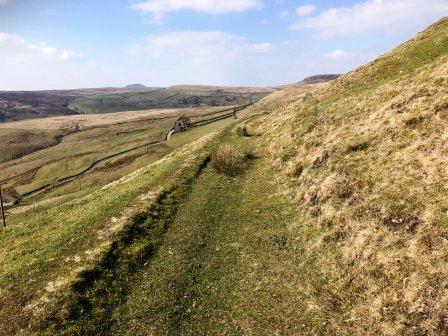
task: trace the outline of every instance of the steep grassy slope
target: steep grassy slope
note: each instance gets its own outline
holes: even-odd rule
[[[302,247],[311,264],[322,276],[322,282],[315,285],[311,279],[300,289],[309,295],[307,302],[308,309],[338,335],[445,335],[448,331],[448,265],[446,260],[448,225],[447,171],[448,97],[448,19],[444,19],[415,38],[375,61],[343,77],[319,91],[307,94],[283,106],[267,97],[264,106],[274,106],[260,122],[260,129],[270,144],[271,158],[284,172],[276,177],[295,201],[304,224],[292,229],[291,239],[298,239],[312,227],[316,233]],[[335,298],[331,305],[326,297],[328,292]]]

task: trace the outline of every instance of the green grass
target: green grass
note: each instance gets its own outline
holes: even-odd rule
[[[134,281],[134,285],[124,304],[119,306],[113,316],[116,321],[112,329],[114,334],[122,334],[131,329],[134,335],[145,335],[149,331],[159,335],[259,335],[332,334],[324,315],[308,310],[309,298],[304,283],[311,275],[315,280],[316,288],[326,292],[323,302],[330,301],[324,278],[320,280],[312,260],[302,253],[300,243],[314,233],[312,227],[303,226],[301,239],[297,241],[292,229],[303,224],[290,200],[280,195],[278,186],[270,182],[270,177],[274,172],[265,157],[254,161],[241,176],[231,177],[216,173],[210,166],[198,180],[188,200],[181,206],[175,221],[166,235],[164,244],[154,258]],[[237,147],[255,146],[263,151],[255,142],[224,138],[228,142]]]
[[[112,218],[119,218],[123,213],[127,216],[135,212],[148,201],[139,197],[148,193],[156,193],[162,188],[168,185],[194,162],[204,142],[201,138],[226,127],[233,120],[224,120],[191,129],[187,132],[177,134],[168,142],[139,150],[104,163],[91,173],[83,176],[77,180],[30,200],[30,207],[11,211],[8,215],[8,227],[2,231],[0,238],[0,252],[1,260],[0,287],[2,291],[0,297],[0,327],[6,335],[13,334],[20,328],[26,327],[34,313],[34,308],[25,308],[29,305],[41,304],[67,285],[77,273],[79,269],[92,267],[101,252],[107,250],[111,240],[120,229]],[[65,149],[74,146],[74,151],[83,149],[75,147],[84,142],[90,145],[90,150],[102,150],[100,138],[114,135],[119,131],[123,131],[123,126],[112,125],[67,136],[62,143]],[[65,155],[71,155],[65,150],[56,146],[51,149],[61,155],[58,171],[73,169],[74,165]],[[23,165],[32,164],[47,159],[43,153],[37,152],[23,158]],[[143,167],[144,171],[130,179],[104,189],[104,186]],[[50,167],[44,167],[37,172],[41,182],[45,178],[52,178]],[[115,139],[103,145],[118,146],[123,139]],[[194,115],[193,120],[203,119],[202,112]],[[125,130],[137,126],[131,123],[123,125]],[[155,128],[153,132],[164,135],[164,130]],[[166,126],[171,128],[171,120],[167,120]],[[149,124],[159,126],[165,124]]]
[[[247,166],[245,171],[235,178],[215,173],[211,167],[205,169],[204,174],[193,180],[188,175],[161,197],[155,208],[135,218],[113,249],[113,258],[100,264],[99,274],[95,272],[96,282],[76,282],[71,293],[54,306],[59,318],[47,320],[46,330],[49,335],[93,335],[122,334],[127,330],[136,330],[135,335],[144,334],[153,329],[158,335],[201,335],[206,330],[208,335],[240,335],[249,326],[258,335],[270,335],[278,330],[291,331],[303,330],[302,323],[309,317],[303,316],[304,308],[299,296],[291,289],[277,287],[283,276],[291,276],[291,261],[285,260],[285,256],[294,254],[288,238],[288,229],[294,217],[293,207],[281,197],[275,196],[276,188],[273,184],[263,183],[255,189],[253,184],[265,180],[270,173],[265,161],[257,159]],[[257,140],[242,139],[236,136],[229,138],[230,128],[215,143],[224,141],[241,150],[257,146]],[[284,300],[289,297],[288,302],[296,308],[300,307],[300,313],[293,309],[283,313]],[[280,312],[275,321],[270,317],[274,311]],[[257,300],[252,299],[256,289],[259,295]],[[151,253],[142,253],[149,247]],[[139,256],[137,265],[134,256]],[[113,267],[108,266],[112,259]]]
[[[211,87],[203,89],[204,88],[186,87],[179,86],[159,90],[122,92],[88,97],[84,97],[70,104],[70,108],[76,109],[84,113],[107,113],[121,111],[167,108],[178,108],[202,106],[218,106],[241,105],[251,102],[251,100],[256,101],[266,96],[270,91],[261,92],[246,90],[244,92],[239,89],[222,89]]]
[[[51,130],[31,130],[0,128],[0,163],[16,159],[38,150],[53,146],[59,142],[62,135],[61,131]]]
[[[259,137],[243,138],[232,134],[230,126],[207,149],[211,152],[223,142],[241,151],[249,149],[258,153],[258,158],[248,163],[239,176],[231,177],[217,173],[210,165],[199,175],[196,167],[201,166],[202,158],[170,187],[159,196],[150,210],[134,217],[101,261],[75,279],[70,289],[55,302],[52,313],[36,331],[40,335],[123,335],[130,331],[135,335],[146,335],[150,332],[159,335],[288,335],[294,334],[342,335],[346,333],[331,330],[335,318],[346,325],[344,312],[349,305],[327,280],[313,256],[304,251],[304,244],[320,233],[295,208],[291,200],[283,196],[279,187],[269,177],[276,173],[266,156],[265,145]],[[330,245],[320,253],[325,253],[337,263],[338,258]],[[318,303],[319,309],[309,309]],[[312,301],[317,297],[319,302]]]
[[[120,305],[130,288],[127,284],[132,283],[133,276],[157,251],[163,241],[163,237],[174,220],[178,207],[188,195],[191,185],[209,161],[209,156],[203,156],[194,166],[181,173],[177,180],[162,191],[148,210],[135,214],[125,227],[117,239],[106,252],[97,265],[90,269],[82,272],[73,283],[68,294],[59,299],[62,303],[62,307],[56,301],[53,315],[38,327],[40,334],[57,335],[72,335],[76,334],[89,335],[108,334],[113,322],[111,313],[116,306]]]
[[[2,184],[8,200],[19,194],[25,193],[82,171],[93,162],[106,156],[156,140],[162,140],[175,122],[176,116],[174,115],[170,118],[159,120],[146,120],[92,128],[84,130],[65,136],[60,143],[48,148],[26,155],[18,160],[6,162],[2,168]],[[185,133],[174,136],[170,143],[152,146],[147,148],[131,152],[106,162],[99,167],[99,171],[92,176],[83,177],[83,181],[76,181],[70,185],[73,189],[86,187],[85,180],[90,180],[90,187],[95,187],[103,185],[128,173],[161,158],[180,146],[199,137],[215,128],[219,129],[222,125],[226,125],[229,121],[223,120],[212,124],[194,128]],[[191,116],[192,122],[199,121],[209,118],[206,114],[210,113],[210,110],[185,111],[180,110],[179,114],[184,113]],[[46,138],[41,135],[48,131],[43,130],[39,135],[39,142],[45,142]],[[211,115],[214,117],[226,114],[228,111]],[[61,192],[68,192],[70,188],[63,186]],[[25,143],[31,152],[33,143]],[[7,146],[0,145],[0,149],[9,150]]]
[[[33,209],[8,216],[8,227],[2,230],[0,237],[0,249],[1,263],[0,286],[2,290],[0,316],[0,326],[6,335],[12,334],[20,327],[26,326],[33,314],[24,307],[51,293],[45,289],[52,282],[64,281],[70,278],[77,268],[88,266],[95,258],[91,260],[87,252],[100,248],[105,249],[109,243],[110,235],[113,236],[113,231],[108,232],[114,223],[110,221],[112,217],[120,217],[120,213],[125,209],[134,206],[140,201],[136,198],[149,192],[154,192],[177,175],[179,168],[190,155],[195,155],[191,150],[149,168],[132,180],[95,193],[82,196],[72,201],[62,198],[47,204],[45,203]]]

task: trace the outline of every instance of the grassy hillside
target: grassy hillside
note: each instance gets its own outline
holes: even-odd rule
[[[37,196],[20,206],[8,210],[8,227],[2,230],[0,253],[1,257],[0,294],[0,329],[3,335],[14,335],[27,325],[53,295],[66,288],[78,274],[81,268],[92,267],[123,230],[123,225],[136,213],[143,209],[166,188],[170,187],[177,178],[189,173],[190,167],[195,167],[198,156],[203,155],[203,148],[214,134],[232,122],[233,118],[218,121],[191,129],[187,132],[176,134],[167,142],[140,149],[114,158],[102,164],[91,172],[69,183]],[[180,110],[168,113],[164,111],[143,120],[107,124],[102,127],[89,127],[67,136],[59,145],[25,156],[21,159],[5,163],[1,172],[13,174],[13,180],[6,183],[23,183],[13,190],[23,191],[32,185],[40,185],[79,168],[98,156],[103,156],[154,137],[163,136],[168,131],[179,114],[189,115],[192,121],[205,120],[213,110]],[[30,170],[29,185],[22,185],[27,181],[16,179],[15,175],[26,176]],[[22,333],[27,336],[31,331],[24,329]],[[125,132],[124,139],[116,133]],[[165,119],[154,120],[163,114]]]
[[[86,97],[76,100],[68,106],[80,113],[105,113],[121,111],[150,109],[159,108],[179,108],[209,106],[218,106],[241,105],[257,101],[273,91],[272,89],[254,88],[211,87],[209,86],[172,86],[174,87],[156,90],[141,90],[137,92],[124,92],[98,95]]]
[[[0,136],[6,140],[0,144],[1,163],[0,168],[2,172],[0,182],[6,194],[7,201],[33,190],[56,182],[62,178],[78,173],[97,160],[122,151],[154,141],[162,140],[180,115],[190,116],[192,122],[209,118],[209,113],[213,118],[229,112],[220,113],[224,108],[209,108],[207,109],[184,109],[156,110],[102,115],[74,116],[8,123],[0,126]],[[72,189],[85,189],[103,185],[128,173],[165,156],[177,146],[189,141],[210,128],[205,126],[184,135],[180,135],[170,142],[145,147],[113,158],[103,163],[97,168],[101,173],[101,177],[88,177],[91,182],[82,183],[87,177],[78,180]],[[68,192],[67,186],[63,192]]]
[[[254,88],[199,86],[188,85],[165,88],[159,88],[143,87],[139,85],[131,85],[124,88],[106,88],[90,89],[12,92],[6,91],[0,92],[0,123],[31,119],[82,114],[97,114],[126,111],[157,109],[203,107],[243,105],[260,99],[274,90],[267,88]]]
[[[130,92],[130,88],[126,89],[120,88],[99,88],[95,89],[59,90],[37,91],[4,91],[0,92],[0,123],[13,121],[40,118],[44,118],[54,116],[60,116],[77,114],[78,113],[69,107],[70,102],[80,98],[94,95],[125,91]],[[159,88],[146,88],[146,91],[157,90]],[[132,92],[136,92],[134,88]]]
[[[447,175],[446,145],[448,100],[448,19],[444,19],[413,39],[373,62],[343,77],[319,91],[304,95],[298,100],[272,110],[260,122],[261,131],[269,143],[271,158],[283,172],[276,177],[294,201],[302,219],[291,229],[290,238],[295,241],[312,230],[313,234],[302,246],[307,264],[320,274],[322,280],[316,284],[313,279],[303,284],[302,290],[308,306],[307,312],[317,318],[313,327],[317,328],[324,323],[338,335],[445,335],[448,331],[447,263],[445,257],[447,251],[446,237],[448,227],[446,187]],[[266,98],[265,106],[271,98]]]
[[[305,88],[293,88],[272,94],[242,113],[243,118],[212,124],[176,135],[179,144],[160,160],[149,161],[133,172],[135,166],[124,164],[112,183],[104,185],[111,167],[85,176],[82,182],[52,191],[40,202],[17,208],[9,213],[10,226],[0,234],[0,326],[5,335],[254,335],[446,335],[448,331],[448,244],[447,154],[448,70],[448,19],[444,19],[408,42],[377,60],[331,83]],[[92,189],[88,183],[102,180]]]

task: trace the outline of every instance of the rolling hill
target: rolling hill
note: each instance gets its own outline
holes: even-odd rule
[[[274,91],[269,88],[242,88],[199,86],[179,86],[167,88],[150,88],[138,84],[128,86],[124,88],[109,88],[50,91],[38,91],[16,92],[0,91],[0,123],[5,122],[25,120],[30,119],[82,114],[93,114],[152,109],[227,106],[242,105],[259,99]]]
[[[241,112],[238,119],[226,119],[180,133],[162,145],[174,147],[149,158],[157,148],[149,147],[141,166],[119,164],[121,171],[112,170],[113,164],[9,210],[7,226],[0,236],[0,327],[5,335],[321,335],[446,335],[448,331],[448,243],[447,155],[448,69],[448,21],[447,17],[380,58],[329,83],[289,88],[275,92]],[[109,133],[132,131],[133,124],[107,125]],[[70,169],[75,156],[59,161],[59,169]],[[126,146],[126,139],[114,136],[110,146]],[[163,129],[155,124],[146,131],[151,137]],[[71,141],[91,141],[96,135],[75,137]],[[96,143],[84,146],[85,151],[95,153]],[[52,177],[50,168],[41,177]],[[20,162],[26,166],[28,154]]]
[[[79,113],[103,113],[150,109],[173,108],[200,107],[209,106],[227,106],[242,105],[259,100],[275,90],[267,88],[248,88],[200,86],[185,85],[183,86],[176,86],[154,90],[140,90],[136,92],[124,92],[98,95],[85,97],[75,100],[69,104],[69,108],[73,109]]]
[[[316,84],[324,83],[329,82],[335,80],[342,76],[339,74],[324,74],[320,75],[316,75],[308,77],[299,82],[291,84],[281,86],[278,88],[283,89],[293,87],[298,87]]]
[[[234,87],[224,87],[192,85],[179,85],[166,88],[149,87],[139,84],[132,84],[122,88],[108,88],[65,90],[35,91],[0,91],[0,123],[13,121],[60,116],[83,114],[97,114],[137,110],[185,108],[197,107],[230,106],[242,105],[257,101],[280,88]],[[310,77],[292,86],[303,86],[326,82],[335,79],[338,75],[321,75]]]

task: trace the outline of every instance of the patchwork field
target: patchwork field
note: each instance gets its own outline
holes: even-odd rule
[[[181,144],[192,141],[211,127],[203,126],[172,138],[169,143],[149,144],[158,141],[162,141],[178,117],[182,115],[188,116],[192,123],[230,113],[221,107],[214,108],[153,110],[99,115],[91,115],[60,117],[17,122],[0,125],[0,137],[6,141],[0,143],[0,152],[2,160],[0,167],[2,174],[0,182],[5,192],[7,201],[11,201],[18,197],[31,191],[53,183],[82,171],[96,161],[126,150],[136,149],[100,163],[95,169],[103,173],[94,174],[76,181],[77,188],[88,192],[87,185],[82,184],[84,179],[90,179],[89,187],[101,185],[161,158]],[[225,120],[217,124],[226,124]],[[64,192],[68,191],[65,185]]]

